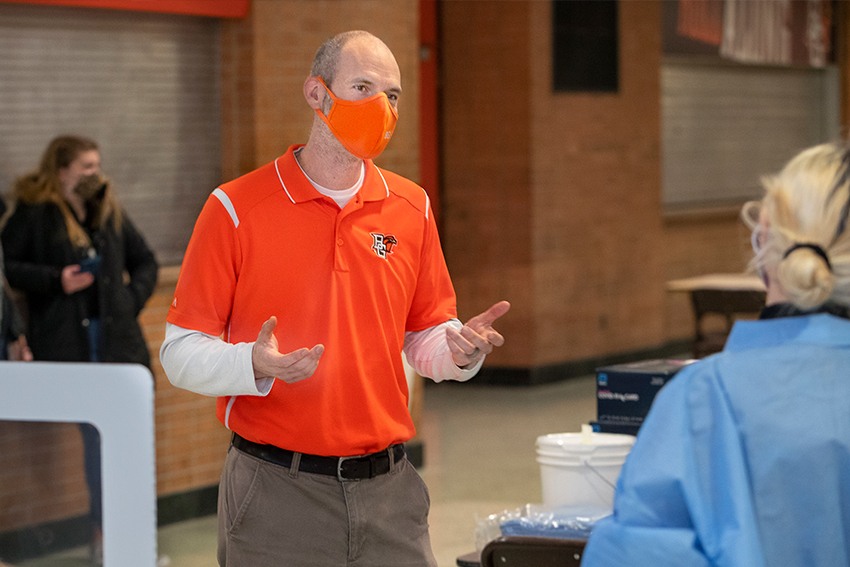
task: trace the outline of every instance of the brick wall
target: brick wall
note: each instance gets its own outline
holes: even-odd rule
[[[488,364],[525,366],[536,363],[533,353],[538,340],[540,328],[535,310],[539,297],[534,280],[535,199],[532,182],[532,135],[530,124],[534,105],[532,101],[531,2],[447,1],[440,5],[441,57],[441,127],[442,191],[441,200],[442,238],[448,264],[457,293],[461,320],[477,314],[497,300],[506,299],[512,302],[512,311],[499,325],[509,341],[488,360]],[[470,33],[472,29],[487,31],[483,33]]]
[[[537,298],[535,312],[540,330],[533,354],[535,364],[548,364],[636,350],[663,343],[663,323],[658,316],[663,304],[663,287],[659,149],[660,145],[660,4],[649,2],[620,2],[619,7],[619,91],[615,93],[553,93],[551,86],[551,57],[540,55],[551,53],[551,34],[532,31],[551,29],[550,3],[532,3],[531,31],[534,43],[532,105],[535,111],[531,125],[534,142],[533,168],[534,222],[534,279]]]
[[[444,3],[441,12],[444,84],[466,87],[443,90],[444,240],[462,311],[469,316],[501,297],[513,301],[514,309],[500,325],[509,342],[488,360],[488,364],[511,367],[536,367],[655,347],[665,343],[665,236],[660,203],[660,4],[652,2],[620,2],[620,87],[617,93],[555,93],[551,85],[551,2],[456,1]],[[487,34],[465,33],[472,21]]]
[[[88,510],[87,492],[83,474],[82,443],[76,424],[18,422],[0,421],[0,452],[3,464],[0,474],[0,533],[13,529],[36,525],[85,514]],[[5,556],[4,552],[0,549],[0,557]]]
[[[443,240],[463,316],[473,315],[497,299],[509,299],[515,308],[499,324],[509,342],[488,358],[488,366],[516,369],[558,365],[662,348],[691,336],[693,321],[687,296],[666,292],[666,280],[714,271],[741,271],[747,263],[749,239],[733,210],[667,218],[661,206],[660,126],[661,5],[657,2],[619,2],[619,50],[620,84],[618,93],[556,93],[551,89],[551,2],[457,0],[441,4],[443,171]],[[473,24],[485,34],[467,33]]]

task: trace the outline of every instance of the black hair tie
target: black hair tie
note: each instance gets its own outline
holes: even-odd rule
[[[783,259],[787,258],[791,253],[798,249],[804,248],[812,250],[814,252],[823,259],[831,273],[832,269],[831,263],[824,249],[820,245],[813,243],[796,243],[786,250],[783,255]]]

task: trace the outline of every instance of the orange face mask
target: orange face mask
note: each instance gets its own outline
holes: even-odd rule
[[[397,111],[390,103],[386,94],[382,92],[364,99],[352,101],[341,99],[335,96],[320,77],[316,77],[326,89],[333,102],[327,116],[318,109],[314,110],[326,124],[337,139],[351,154],[363,159],[371,159],[379,155],[385,149],[393,134],[398,118]]]

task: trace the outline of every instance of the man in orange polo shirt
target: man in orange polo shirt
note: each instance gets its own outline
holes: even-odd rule
[[[215,190],[202,210],[186,253],[167,324],[161,359],[170,380],[179,387],[218,397],[218,418],[234,433],[219,489],[219,564],[254,567],[288,565],[435,566],[427,528],[429,500],[426,487],[405,457],[403,443],[414,436],[401,351],[419,373],[437,380],[469,380],[480,369],[485,355],[505,341],[492,324],[511,307],[503,300],[463,325],[457,320],[456,301],[426,193],[415,184],[373,164],[393,134],[401,88],[399,67],[388,46],[369,33],[345,32],[322,44],[302,91],[315,116],[309,139],[270,163]]]

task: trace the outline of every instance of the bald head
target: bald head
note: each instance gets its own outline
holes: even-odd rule
[[[330,86],[335,78],[340,59],[346,47],[354,44],[381,52],[394,60],[393,54],[383,41],[369,32],[361,30],[353,30],[340,33],[326,40],[319,48],[315,54],[311,69],[311,76],[321,77]]]

